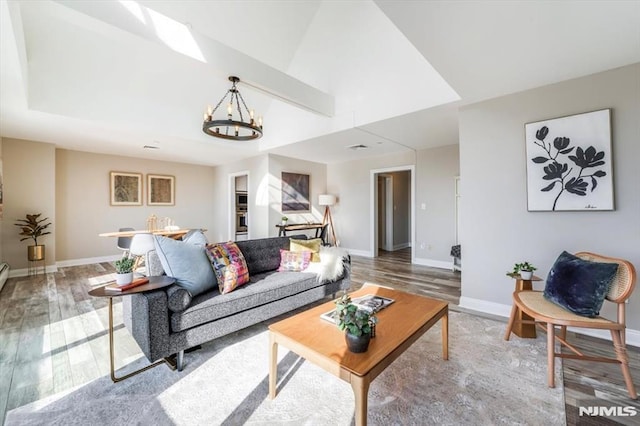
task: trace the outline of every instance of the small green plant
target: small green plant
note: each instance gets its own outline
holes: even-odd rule
[[[30,238],[34,240],[34,245],[38,245],[37,239],[41,236],[50,234],[50,232],[44,232],[51,224],[51,222],[42,224],[50,219],[46,218],[40,220],[41,213],[37,214],[27,214],[26,217],[28,219],[18,219],[17,221],[22,223],[16,223],[14,224],[22,229],[19,235],[25,236],[19,240],[22,241],[26,240]]]
[[[507,272],[507,275],[511,276],[514,275],[518,275],[521,271],[526,272],[532,272],[538,269],[532,264],[527,261],[524,262],[520,263],[515,263],[511,272]]]
[[[285,222],[288,221],[288,217],[284,216],[283,215],[281,219],[283,221],[281,222]]]
[[[123,258],[115,261],[115,266],[116,272],[120,274],[133,272],[133,268],[135,263],[135,260],[131,258]]]
[[[336,311],[337,315],[336,319],[336,323],[339,329],[347,332],[355,336],[361,336],[367,334],[371,334],[373,325],[377,324],[377,317],[369,312],[365,310],[360,309],[355,305],[351,303],[351,299],[348,294],[344,294],[336,303]]]

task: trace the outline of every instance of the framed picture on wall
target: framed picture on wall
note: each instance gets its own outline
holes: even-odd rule
[[[611,137],[611,109],[600,110],[525,124],[527,189],[528,211],[575,211],[610,210],[614,209]]]
[[[147,174],[147,191],[148,189],[147,202],[148,205],[164,206],[170,206],[175,205],[175,177],[167,175]]]
[[[110,205],[115,206],[138,206],[142,205],[142,174],[138,173],[120,172],[111,171],[110,174]]]
[[[282,172],[281,176],[282,188],[281,211],[283,212],[295,212],[299,213],[310,212],[311,205],[310,200],[310,176],[306,174]]]

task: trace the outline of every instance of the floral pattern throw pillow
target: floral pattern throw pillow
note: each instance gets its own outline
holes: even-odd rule
[[[295,252],[286,250],[280,249],[281,261],[277,272],[297,272],[304,271],[309,265],[312,256],[312,252],[308,251]]]
[[[229,293],[238,287],[249,282],[249,271],[244,257],[237,245],[233,242],[226,243],[206,244],[206,251],[215,273],[218,283],[220,293],[223,294]]]

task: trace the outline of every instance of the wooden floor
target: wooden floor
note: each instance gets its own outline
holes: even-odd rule
[[[90,289],[112,280],[114,271],[112,264],[103,263],[62,268],[56,273],[32,277],[10,278],[0,293],[0,418],[3,425],[6,412],[14,408],[85,383],[108,374],[107,299],[89,297],[87,293]],[[564,360],[563,364],[567,425],[591,425],[640,424],[640,404],[627,398],[622,376],[617,365]],[[360,288],[366,281],[448,301],[454,311],[460,297],[460,273],[410,264],[410,249],[393,252],[382,252],[376,260],[352,255],[352,289]],[[116,367],[120,368],[143,355],[123,325],[120,301],[118,297],[114,300],[115,324]],[[592,418],[578,415],[578,406],[612,406],[635,407],[638,413],[636,417]],[[610,342],[579,336],[573,340],[579,347],[600,353],[612,354]],[[630,353],[633,378],[640,378],[640,352],[635,347]],[[543,372],[539,380],[545,381],[547,375]],[[127,372],[125,367],[119,374]]]

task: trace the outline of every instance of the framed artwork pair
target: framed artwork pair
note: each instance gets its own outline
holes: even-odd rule
[[[143,176],[141,173],[119,172],[112,171],[110,174],[110,205],[115,206],[141,206],[143,203]],[[147,205],[154,206],[171,206],[175,205],[175,177],[170,175],[147,174]]]

